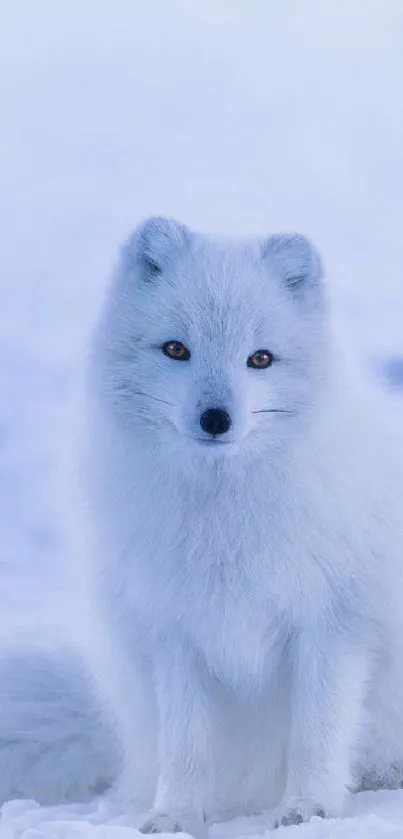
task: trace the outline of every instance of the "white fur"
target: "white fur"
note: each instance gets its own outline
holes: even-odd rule
[[[116,740],[109,730],[107,718],[86,667],[75,650],[56,644],[33,646],[24,638],[3,650],[0,660],[0,802],[14,798],[30,798],[45,804],[55,804],[61,801],[75,802],[87,800],[109,787],[119,770],[120,762]]]
[[[125,247],[93,341],[87,380],[86,424],[81,447],[81,481],[88,512],[90,546],[84,568],[94,627],[89,642],[94,672],[123,751],[123,768],[114,786],[126,809],[152,808],[143,831],[184,829],[202,834],[204,820],[273,807],[273,826],[306,820],[314,813],[339,815],[347,787],[398,785],[403,778],[402,556],[401,475],[394,448],[368,394],[351,375],[341,348],[332,345],[319,257],[302,236],[275,236],[264,242],[213,242],[165,219],[146,221]],[[204,444],[199,415],[209,407],[224,407],[233,418],[226,445]],[[172,339],[183,342],[192,352],[189,362],[172,361],[161,352],[161,344]],[[260,371],[247,367],[247,358],[257,349],[269,349],[276,357],[272,367]],[[287,413],[255,413],[264,409],[280,409]]]

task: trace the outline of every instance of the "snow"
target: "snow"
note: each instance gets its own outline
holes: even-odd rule
[[[325,821],[316,816],[309,824],[282,828],[275,835],[267,829],[267,820],[264,815],[257,817],[239,818],[224,825],[213,825],[209,834],[216,839],[252,839],[266,835],[287,839],[343,839],[402,839],[403,791],[393,792],[386,791],[377,793],[363,793],[349,800],[344,819]],[[124,816],[115,814],[112,807],[103,799],[88,805],[71,805],[62,807],[44,808],[31,801],[14,801],[4,805],[2,812],[4,824],[0,829],[1,839],[88,839],[134,839],[141,835]]]
[[[55,490],[60,456],[70,432],[69,409],[82,350],[119,242],[138,221],[150,213],[167,213],[205,231],[254,234],[294,228],[311,236],[324,254],[337,321],[360,356],[377,371],[384,367],[394,387],[390,396],[391,410],[401,410],[402,357],[403,254],[401,244],[403,141],[401,86],[403,75],[403,5],[400,0],[277,0],[204,0],[199,5],[181,0],[113,1],[4,0],[0,14],[0,217],[2,237],[0,252],[0,629],[6,636],[27,624],[39,633],[68,619],[68,561],[63,539],[63,513]],[[86,807],[41,808],[29,802],[7,803],[0,826],[0,839],[52,837],[131,837],[135,831],[111,814],[107,800]],[[403,837],[403,791],[390,793],[362,794],[349,802],[346,819],[286,829],[288,837]],[[214,836],[263,835],[264,817],[216,827]]]

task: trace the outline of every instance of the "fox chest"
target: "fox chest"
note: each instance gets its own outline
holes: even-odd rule
[[[287,633],[284,617],[271,601],[270,592],[265,591],[257,592],[250,584],[243,587],[234,584],[221,590],[218,585],[214,596],[196,599],[196,594],[193,608],[183,617],[187,632],[203,655],[210,671],[219,677],[237,684],[244,682],[261,681],[278,666]]]
[[[210,671],[226,681],[238,683],[245,679],[249,682],[262,679],[277,666],[286,639],[288,627],[282,602],[275,596],[269,551],[256,547],[253,553],[238,541],[237,545],[223,545],[221,552],[217,551],[197,556],[196,550],[178,554],[165,585],[165,613],[168,623],[180,624],[185,634],[201,653]]]

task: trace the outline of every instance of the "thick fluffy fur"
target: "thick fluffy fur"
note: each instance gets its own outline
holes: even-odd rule
[[[211,241],[167,220],[155,219],[145,223],[125,246],[93,343],[87,381],[86,423],[81,452],[81,480],[88,509],[89,543],[85,567],[94,630],[89,642],[94,672],[122,748],[122,769],[114,787],[125,808],[150,810],[143,831],[186,829],[201,834],[206,820],[273,807],[272,826],[341,813],[347,787],[398,785],[403,777],[403,714],[402,519],[397,488],[401,473],[369,395],[361,392],[339,348],[332,347],[319,257],[303,236],[273,236],[266,241],[223,243]],[[224,442],[208,441],[199,424],[201,412],[212,407],[224,407],[233,420]],[[181,341],[192,352],[189,362],[172,361],[160,349],[169,340]],[[257,349],[270,349],[275,360],[267,370],[247,367],[247,358]]]
[[[77,651],[54,644],[34,647],[26,640],[22,640],[18,645],[3,651],[0,661],[0,801],[16,798],[29,798],[45,804],[84,801],[109,788],[119,770],[119,755],[115,737],[109,729],[107,717],[103,710],[89,673]]]

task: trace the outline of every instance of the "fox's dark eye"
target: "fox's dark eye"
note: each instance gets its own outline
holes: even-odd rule
[[[165,355],[174,360],[186,361],[190,359],[190,352],[181,342],[177,341],[168,341],[163,344],[162,349]]]
[[[247,361],[247,366],[253,368],[258,369],[262,369],[270,367],[274,360],[273,354],[269,351],[264,349],[260,349],[250,356]]]

